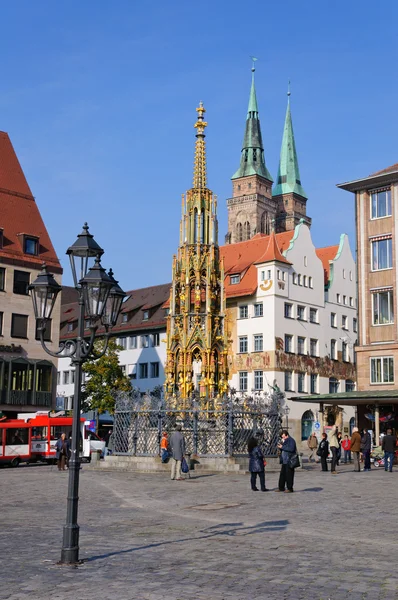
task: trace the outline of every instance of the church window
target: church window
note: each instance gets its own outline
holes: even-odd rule
[[[237,242],[239,242],[243,241],[243,228],[241,223],[238,223],[237,226],[236,230],[237,232],[236,234]]]
[[[246,148],[244,158],[245,162],[249,161],[248,160],[248,151]]]
[[[248,185],[249,190],[250,188],[251,190],[252,185],[250,182]]]
[[[238,191],[242,190],[241,189],[241,185],[239,183],[237,187]]]
[[[194,243],[198,242],[197,241],[198,227],[198,213],[196,208],[195,207],[194,214]]]
[[[244,224],[243,229],[243,240],[247,240],[250,239],[250,223],[246,221]]]
[[[256,149],[253,149],[253,161],[256,162],[257,158],[257,153]]]
[[[269,222],[269,217],[267,212],[264,212],[261,217],[261,222],[260,227],[261,233],[263,233],[267,235],[269,235],[270,231]]]

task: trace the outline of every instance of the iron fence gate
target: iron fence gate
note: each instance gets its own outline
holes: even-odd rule
[[[177,424],[181,425],[187,452],[198,456],[217,457],[238,456],[247,455],[247,444],[250,437],[257,432],[262,432],[264,456],[276,456],[277,446],[282,426],[282,417],[280,412],[263,410],[249,411],[234,407],[224,410],[202,410],[198,409],[182,410],[158,409],[160,410],[139,409],[133,404],[129,405],[125,402],[120,406],[116,406],[114,418],[114,454],[119,455],[146,456],[155,456],[160,454],[160,443],[163,432],[172,433]]]

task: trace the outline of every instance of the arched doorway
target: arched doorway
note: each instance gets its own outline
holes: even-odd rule
[[[301,437],[302,441],[303,441],[307,440],[310,435],[311,435],[313,431],[313,427],[315,419],[314,420],[314,415],[311,410],[308,410],[303,413],[301,421]]]

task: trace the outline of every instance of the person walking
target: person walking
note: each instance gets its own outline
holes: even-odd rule
[[[383,436],[382,443],[382,450],[384,450],[384,463],[385,471],[392,472],[394,459],[397,443],[397,438],[392,433],[392,429],[387,429],[387,435]]]
[[[361,437],[359,432],[358,427],[354,427],[352,431],[351,440],[350,439],[351,445],[351,451],[353,456],[354,466],[354,471],[359,472],[360,470],[360,459],[361,441]]]
[[[327,460],[329,452],[329,444],[326,433],[322,433],[322,437],[317,452],[317,454],[320,458],[322,470],[323,472],[327,472],[328,471]]]
[[[308,438],[307,443],[309,450],[309,462],[313,462],[312,461],[316,462],[316,452],[318,448],[318,441],[315,433],[312,433]]]
[[[342,447],[344,451],[344,464],[347,464],[347,462],[351,462],[351,442],[348,435],[345,435],[343,440],[342,443]]]
[[[363,454],[364,460],[364,467],[363,471],[365,472],[371,470],[370,455],[371,453],[372,441],[370,433],[364,428],[363,433],[361,440],[361,450]]]
[[[57,441],[55,446],[56,450],[56,455],[58,470],[61,471],[65,471],[69,460],[70,445],[69,440],[66,439],[66,434],[62,433],[60,438]]]
[[[248,451],[250,459],[249,462],[249,470],[251,474],[251,489],[254,491],[259,491],[256,485],[257,475],[258,475],[260,482],[261,491],[265,492],[269,490],[265,486],[265,480],[264,457],[261,448],[261,443],[259,438],[257,435],[256,437],[252,436],[248,442]]]
[[[330,432],[329,439],[329,444],[332,455],[331,474],[337,474],[336,467],[338,460],[339,441],[337,434],[337,427],[333,426]]]
[[[280,456],[281,468],[279,482],[277,492],[293,493],[294,475],[294,469],[290,467],[289,460],[297,451],[296,442],[289,434],[287,430],[283,430],[281,435],[282,439],[282,443],[277,445],[281,452],[281,458]]]
[[[339,466],[340,465],[341,453],[342,438],[342,434],[338,429],[336,426],[336,433],[339,446],[338,445],[337,454],[337,466]]]
[[[171,459],[171,480],[184,480],[181,476],[181,462],[184,456],[185,452],[185,442],[182,432],[181,434],[182,427],[178,424],[170,438],[169,446],[170,446],[172,456]]]

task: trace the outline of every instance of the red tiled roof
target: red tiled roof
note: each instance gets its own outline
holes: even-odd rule
[[[270,242],[271,236],[263,234],[258,234],[249,240],[220,247],[220,254],[224,258],[225,278],[225,289],[227,297],[236,297],[254,294],[257,288],[257,269],[255,265],[266,252]],[[294,234],[294,230],[274,235],[280,254],[289,247],[290,242]],[[230,285],[230,275],[240,273],[240,283]]]
[[[391,165],[391,166],[384,169],[371,174],[369,177],[371,177],[384,174],[389,174],[387,173],[398,171],[398,163],[393,164],[395,165]]]
[[[316,249],[316,253],[318,257],[322,262],[324,270],[325,285],[328,283],[330,274],[330,262],[335,258],[339,248],[339,245],[332,246]]]
[[[0,259],[11,261],[15,264],[29,267],[33,264],[39,266],[45,261],[53,271],[62,272],[60,264],[37,206],[7,133],[0,131],[0,227],[3,231],[3,248],[0,248]],[[39,256],[26,255],[23,251],[23,240],[20,234],[24,234],[39,238]]]
[[[291,264],[282,254],[279,248],[276,238],[274,231],[270,236],[267,247],[264,253],[254,264],[259,264],[274,261],[276,261],[290,265]]]

